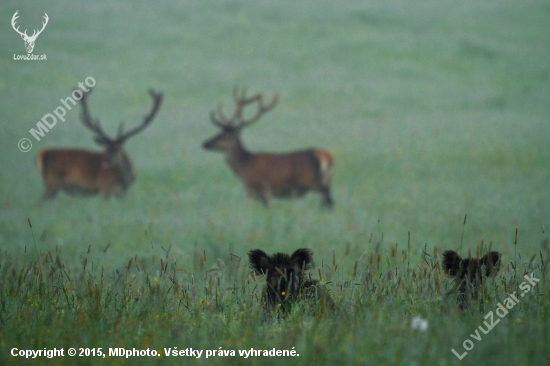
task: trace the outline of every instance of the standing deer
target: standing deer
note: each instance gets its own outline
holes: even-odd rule
[[[289,310],[292,303],[301,300],[318,301],[323,311],[327,306],[334,311],[335,305],[331,297],[325,289],[315,280],[307,279],[306,271],[310,269],[313,263],[312,254],[312,250],[305,248],[300,248],[290,255],[283,253],[276,253],[270,256],[258,248],[248,252],[250,265],[254,272],[259,275],[265,275],[267,282],[264,295],[264,301],[267,307],[275,308],[279,307],[282,313]]]
[[[95,134],[94,140],[105,148],[103,152],[90,151],[79,149],[52,149],[47,148],[40,151],[37,157],[37,164],[42,176],[45,186],[44,200],[54,198],[60,188],[70,194],[90,195],[101,194],[105,199],[112,194],[122,198],[134,181],[135,176],[130,159],[123,149],[124,143],[131,137],[137,134],[147,127],[154,118],[160,106],[163,95],[150,90],[149,92],[153,100],[153,105],[151,110],[140,125],[123,134],[122,125],[120,125],[117,138],[111,138],[103,132],[98,121],[92,119],[88,110],[87,99],[91,91],[84,93],[80,101],[82,105],[81,122]]]
[[[333,165],[333,157],[328,151],[317,149],[311,149],[282,153],[251,153],[241,144],[240,135],[242,129],[258,121],[261,116],[273,108],[279,99],[277,93],[268,105],[264,105],[262,95],[258,93],[247,99],[244,88],[241,93],[235,88],[233,92],[233,98],[236,105],[235,111],[231,117],[225,116],[221,110],[221,106],[210,114],[212,123],[221,129],[221,133],[203,143],[203,148],[207,150],[218,150],[225,153],[227,163],[233,171],[243,182],[250,196],[260,201],[267,206],[271,197],[288,198],[300,197],[310,190],[319,192],[322,196],[324,205],[331,208],[333,204],[330,191],[331,170]],[[253,103],[257,103],[257,112],[246,121],[243,117],[243,107]]]

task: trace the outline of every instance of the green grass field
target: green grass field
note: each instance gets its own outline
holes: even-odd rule
[[[550,6],[547,1],[345,1],[182,1],[121,3],[117,1],[25,3],[8,0],[0,3],[0,119],[0,364],[226,364],[459,365],[548,365],[550,290],[548,273],[550,213]],[[270,96],[277,91],[281,97],[276,108],[243,133],[243,143],[252,151],[283,151],[316,146],[330,150],[335,158],[332,211],[319,209],[320,197],[314,193],[295,201],[273,201],[269,210],[248,199],[243,185],[226,166],[222,155],[202,150],[201,143],[218,132],[209,120],[209,112],[222,101],[227,110],[231,105],[230,92],[235,85]],[[99,149],[79,120],[80,106],[75,107],[38,142],[28,133],[46,113],[51,113],[88,76],[97,81],[89,101],[91,113],[113,135],[122,119],[127,127],[137,125],[150,107],[149,87],[165,92],[164,104],[151,126],[125,144],[138,178],[124,200],[60,196],[53,202],[37,205],[44,189],[33,159],[43,147],[74,147]],[[251,275],[245,254],[251,249],[289,252],[302,247],[312,248],[316,265],[310,274],[329,288],[338,308],[336,313],[320,313],[302,302],[284,320],[263,312],[260,298],[265,280]],[[460,311],[450,291],[454,284],[440,268],[442,250],[455,249],[465,256],[488,247],[503,253],[501,273],[487,280],[480,297],[484,307]],[[26,359],[11,356],[12,349],[33,350],[72,347],[105,352],[110,348],[158,350],[160,357],[71,357]],[[470,336],[503,301],[531,274],[540,280],[489,333],[476,340]],[[22,38],[11,29],[10,20],[18,9],[20,30],[39,28],[45,11],[50,19],[36,43],[34,54],[47,54],[47,61],[14,61],[14,55],[26,54]],[[239,357],[239,350],[296,350],[296,357]],[[165,348],[204,350],[201,358],[165,356]],[[426,332],[410,328],[416,315],[429,321]],[[26,154],[17,148],[20,138],[29,138],[34,146]],[[471,341],[473,347],[460,361],[451,350],[462,354]],[[236,356],[218,356],[218,350],[234,351]],[[205,359],[206,350],[215,350],[216,356]]]

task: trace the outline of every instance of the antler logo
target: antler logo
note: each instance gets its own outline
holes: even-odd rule
[[[42,29],[38,30],[34,30],[32,36],[28,36],[26,32],[27,30],[23,32],[19,31],[19,25],[16,29],[16,20],[19,16],[18,15],[18,10],[13,16],[11,23],[13,28],[16,32],[20,34],[25,43],[25,47],[28,54],[32,53],[35,45],[35,42],[37,38],[47,25],[49,19],[47,14],[43,15],[44,20],[43,24]]]

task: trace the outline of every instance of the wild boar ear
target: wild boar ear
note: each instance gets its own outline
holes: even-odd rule
[[[480,264],[485,266],[486,275],[488,276],[489,275],[493,272],[498,272],[500,268],[500,260],[501,254],[498,252],[493,251],[488,253],[480,259]]]
[[[292,264],[298,266],[300,269],[309,270],[313,264],[313,260],[312,257],[313,253],[310,249],[304,248],[302,248],[297,250],[292,254],[290,259]]]
[[[257,250],[252,250],[248,252],[249,261],[250,263],[250,267],[258,274],[265,274],[273,269],[273,264],[271,259],[266,253],[259,249],[255,249]]]
[[[457,274],[460,270],[460,264],[462,260],[462,258],[454,251],[452,251],[448,250],[443,253],[443,258],[442,265],[445,272],[451,276],[456,276]]]

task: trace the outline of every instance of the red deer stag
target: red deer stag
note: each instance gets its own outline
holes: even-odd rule
[[[284,253],[276,253],[271,256],[259,249],[251,250],[248,254],[250,265],[254,272],[259,275],[265,275],[267,282],[264,296],[264,300],[267,307],[275,308],[279,307],[282,312],[288,311],[292,303],[301,300],[318,301],[323,311],[327,305],[330,309],[335,310],[335,305],[331,297],[325,289],[315,280],[308,279],[305,272],[309,270],[313,262],[311,249],[303,248],[296,250],[293,254],[289,255]]]
[[[203,148],[207,150],[218,150],[225,153],[227,164],[243,182],[250,196],[260,201],[267,206],[271,197],[288,198],[300,197],[310,190],[319,192],[323,198],[323,205],[329,207],[333,205],[330,190],[331,171],[333,164],[333,157],[328,151],[317,149],[310,149],[277,154],[273,153],[251,153],[242,144],[240,138],[240,132],[246,127],[256,122],[264,114],[273,108],[279,99],[277,93],[268,105],[264,105],[262,95],[258,93],[248,98],[244,89],[239,93],[238,89],[233,89],[233,98],[236,105],[235,111],[231,117],[224,116],[220,106],[217,111],[211,111],[211,121],[221,129],[221,133],[203,143]],[[253,103],[257,103],[257,112],[246,121],[243,117],[243,107]]]
[[[140,125],[129,131],[124,133],[120,124],[117,138],[111,138],[102,130],[98,121],[92,119],[88,110],[87,98],[91,91],[83,94],[80,100],[82,107],[81,117],[83,124],[95,134],[94,140],[105,148],[103,152],[90,151],[79,149],[59,149],[47,148],[40,151],[37,157],[37,164],[42,176],[45,187],[44,200],[53,199],[60,189],[70,194],[77,195],[87,195],[101,194],[105,199],[111,195],[123,197],[126,192],[135,180],[135,176],[130,159],[123,149],[124,143],[131,137],[137,134],[147,127],[154,118],[157,113],[161,103],[163,95],[151,90],[149,92],[153,100],[153,105],[151,110]]]

